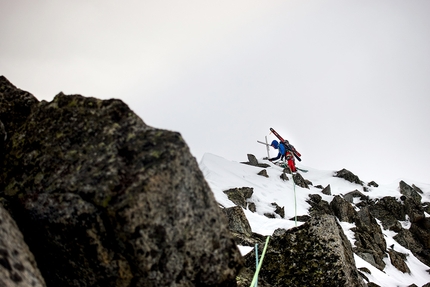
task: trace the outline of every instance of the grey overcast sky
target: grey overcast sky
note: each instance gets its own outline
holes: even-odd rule
[[[255,141],[276,138],[268,130],[273,127],[302,153],[302,165],[325,170],[349,169],[363,180],[390,183],[402,178],[430,184],[430,1],[426,0],[305,0],[220,0],[216,1],[194,0],[138,0],[134,1],[90,0],[63,1],[59,0],[0,0],[0,73],[21,89],[29,91],[40,100],[51,100],[60,92],[102,98],[120,98],[150,126],[181,132],[198,162],[206,151],[234,161],[246,161],[248,152],[263,158],[266,154],[265,147]]]

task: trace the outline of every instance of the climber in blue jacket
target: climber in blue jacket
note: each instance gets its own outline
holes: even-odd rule
[[[279,142],[279,143],[275,140],[273,140],[271,144],[272,147],[279,150],[277,157],[271,158],[267,160],[271,161],[278,160],[280,157],[282,161],[285,158],[287,161],[288,167],[290,168],[291,172],[295,172],[297,171],[295,165],[294,157],[291,151],[286,148],[283,143]]]
[[[271,158],[268,160],[271,161],[278,160],[280,157],[282,161],[283,160],[285,156],[286,152],[286,148],[285,147],[282,143],[275,140],[273,140],[271,144],[271,146],[275,149],[279,149],[279,151],[277,157]]]

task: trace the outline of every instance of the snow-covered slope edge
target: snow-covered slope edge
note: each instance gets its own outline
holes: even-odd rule
[[[271,235],[276,228],[290,229],[296,225],[295,220],[288,220],[296,216],[308,214],[309,205],[306,200],[310,194],[319,194],[323,200],[330,202],[335,195],[342,195],[357,189],[361,191],[363,187],[340,178],[333,177],[334,171],[321,171],[309,167],[299,166],[309,171],[301,175],[312,183],[309,189],[302,188],[294,184],[292,180],[284,181],[279,177],[283,169],[274,165],[266,169],[269,177],[264,177],[257,174],[262,168],[251,166],[236,162],[230,161],[212,154],[205,154],[200,163],[200,167],[219,204],[225,207],[235,206],[222,191],[232,188],[241,187],[252,187],[254,191],[252,198],[258,212],[254,213],[248,210],[243,210],[251,226],[252,231],[264,235]],[[385,230],[381,227],[388,247],[393,246],[396,251],[408,254],[407,264],[412,273],[403,273],[393,266],[388,257],[384,259],[386,265],[385,269],[381,271],[354,254],[357,268],[366,268],[371,271],[371,275],[366,274],[370,281],[382,286],[408,286],[413,283],[419,286],[430,282],[429,267],[422,263],[407,249],[398,244],[393,238],[396,233],[389,230]],[[399,197],[398,183],[370,187],[366,195],[371,199],[379,199],[386,196]],[[272,201],[285,208],[285,220],[278,215],[274,220],[263,215],[267,212],[273,212],[275,208],[271,205]],[[410,182],[418,186],[423,191],[422,202],[430,202],[430,184]],[[345,222],[339,222],[350,241],[354,245],[354,233],[350,230],[355,225]],[[319,185],[325,187],[330,184],[332,195],[321,194],[321,189],[314,187]],[[403,228],[407,228],[410,222],[402,222]],[[243,254],[251,248],[241,248]],[[430,216],[425,212],[426,217]]]

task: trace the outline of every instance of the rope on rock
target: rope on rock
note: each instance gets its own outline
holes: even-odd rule
[[[292,178],[294,186],[294,195],[295,211],[295,225],[297,228],[297,207],[296,192],[296,188],[295,188],[296,186],[294,178],[294,175],[292,175]]]
[[[252,281],[250,287],[255,287],[255,285],[258,279],[258,275],[262,265],[263,261],[267,248],[270,237],[271,236],[267,236],[267,237],[261,258],[259,263],[257,267]]]

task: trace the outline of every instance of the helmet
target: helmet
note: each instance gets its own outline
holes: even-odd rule
[[[278,147],[278,142],[275,140],[273,140],[271,144],[271,146],[273,146],[276,150]]]

